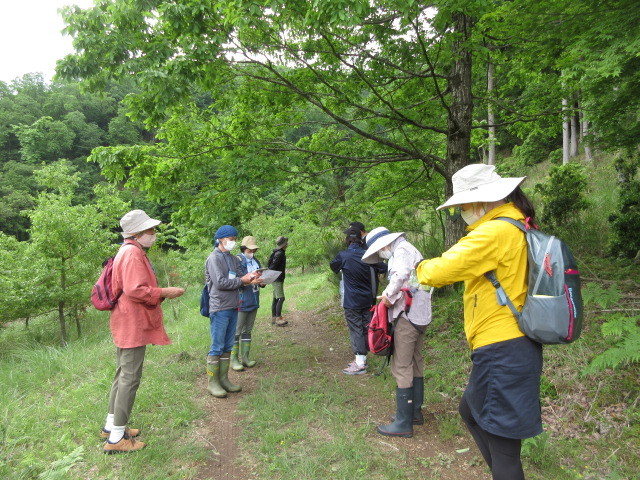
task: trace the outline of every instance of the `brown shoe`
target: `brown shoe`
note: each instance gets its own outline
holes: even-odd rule
[[[287,325],[288,323],[288,321],[284,320],[283,317],[279,316],[281,317],[275,317],[272,322],[272,325],[281,326],[281,327]]]
[[[114,444],[107,441],[104,446],[103,453],[108,454],[127,453],[136,451],[142,449],[147,445],[143,442],[137,441],[132,438],[123,437],[120,441]]]
[[[136,437],[140,435],[141,431],[140,429],[131,429],[127,427],[126,429],[125,427],[125,438],[132,438]],[[108,431],[103,428],[101,432],[101,436],[104,438],[108,438],[110,434],[110,431]]]

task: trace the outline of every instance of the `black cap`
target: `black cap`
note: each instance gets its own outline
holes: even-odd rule
[[[359,222],[355,221],[357,222],[351,222],[349,228],[347,228],[344,232],[345,234],[349,234],[349,233],[352,228],[357,230],[359,235],[361,235],[360,232],[365,231],[365,227],[363,223]]]

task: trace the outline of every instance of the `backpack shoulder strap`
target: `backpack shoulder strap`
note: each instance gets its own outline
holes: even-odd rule
[[[525,224],[522,222],[509,217],[497,217],[493,220],[500,220],[505,221],[517,227],[522,231],[526,233],[527,230]]]

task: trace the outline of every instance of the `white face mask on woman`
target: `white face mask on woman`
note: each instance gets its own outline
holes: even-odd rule
[[[378,255],[383,259],[390,259],[392,255],[392,253],[390,249],[381,249],[383,250],[379,250]]]
[[[470,209],[461,211],[461,216],[467,225],[471,225],[481,219],[486,213],[486,204],[484,203],[481,204],[473,203]],[[480,210],[481,213],[476,213],[477,205],[481,205]]]
[[[236,245],[236,241],[230,240],[227,241],[223,243],[225,250],[230,251],[234,249]]]
[[[245,252],[244,255],[247,259],[252,259],[254,255],[253,253]]]
[[[140,244],[142,246],[146,248],[149,248],[155,243],[156,239],[156,235],[155,233],[151,234],[146,233],[141,236],[137,238],[137,240]]]

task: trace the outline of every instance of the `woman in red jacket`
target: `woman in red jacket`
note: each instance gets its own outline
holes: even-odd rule
[[[167,345],[171,343],[165,331],[163,323],[163,314],[160,305],[164,298],[175,298],[184,294],[184,289],[176,287],[160,288],[153,269],[144,249],[152,246],[155,241],[155,227],[162,222],[152,219],[143,210],[133,210],[124,215],[120,222],[123,232],[124,241],[115,258],[113,266],[112,289],[115,295],[120,295],[117,304],[111,312],[110,323],[113,340],[116,347],[117,368],[110,392],[108,415],[101,435],[107,439],[103,451],[108,454],[130,452],[142,449],[146,444],[135,439],[140,433],[140,429],[128,429],[127,425],[141,377],[146,345]]]

